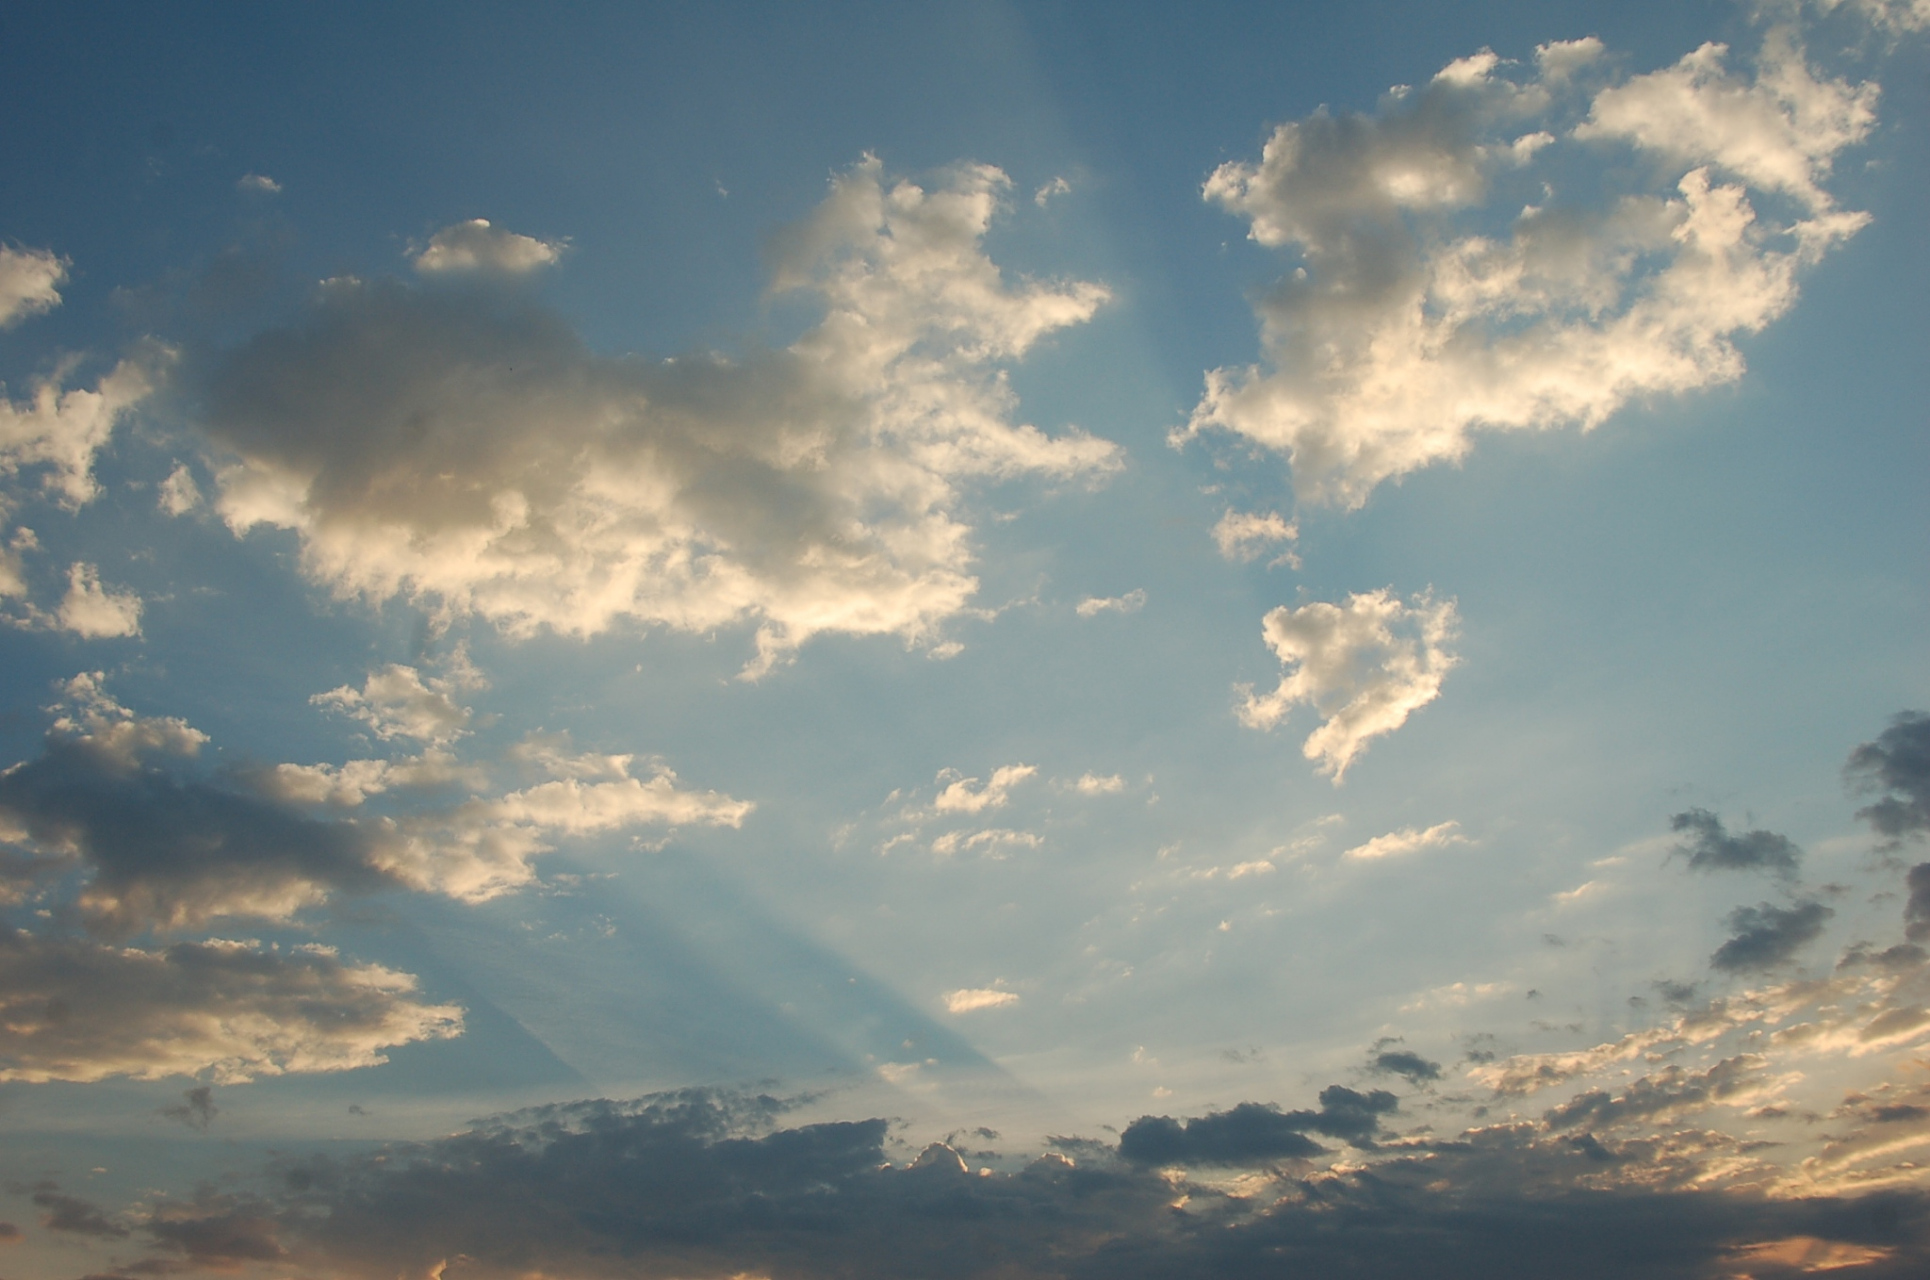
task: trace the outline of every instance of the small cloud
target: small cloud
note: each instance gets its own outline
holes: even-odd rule
[[[1438,1080],[1441,1075],[1441,1065],[1412,1052],[1403,1050],[1394,1050],[1377,1053],[1369,1068],[1376,1073],[1399,1075],[1418,1085],[1428,1081]]]
[[[1020,999],[1017,993],[992,988],[958,989],[944,996],[947,1011],[955,1015],[991,1008],[1002,1007],[1018,1003]]]
[[[1114,612],[1129,614],[1139,611],[1147,601],[1144,589],[1136,589],[1124,595],[1116,597],[1088,597],[1076,606],[1076,613],[1082,618],[1090,618],[1104,612]]]
[[[280,183],[268,176],[251,172],[240,178],[236,183],[237,189],[243,192],[266,194],[279,194],[283,189]]]
[[[1212,536],[1222,556],[1229,560],[1250,561],[1259,557],[1268,547],[1279,543],[1296,541],[1298,536],[1297,522],[1288,521],[1276,512],[1254,513],[1237,513],[1229,508],[1212,530]],[[1300,567],[1298,557],[1290,551],[1280,559],[1296,568]]]
[[[1044,207],[1056,196],[1071,193],[1072,187],[1068,180],[1062,176],[1057,176],[1037,189],[1033,198],[1038,207]]]
[[[66,280],[69,262],[46,249],[17,249],[0,244],[0,328],[6,328],[29,316],[45,312],[58,306],[62,300],[57,287]]]
[[[205,1131],[219,1113],[219,1108],[212,1102],[212,1086],[192,1087],[183,1093],[183,1103],[161,1108],[159,1114],[167,1118],[179,1121],[194,1129]]]
[[[1767,969],[1791,959],[1802,946],[1820,935],[1835,911],[1812,899],[1784,909],[1765,902],[1756,907],[1739,907],[1728,916],[1729,927],[1736,933],[1712,955],[1711,966],[1725,971],[1746,972]]]
[[[201,505],[202,495],[189,468],[184,463],[178,463],[159,487],[158,505],[161,510],[171,516],[181,516]]]
[[[138,596],[130,593],[114,592],[101,586],[97,566],[77,562],[69,569],[69,588],[54,617],[59,627],[86,638],[139,637],[142,604]]]
[[[1905,710],[1894,717],[1889,727],[1872,742],[1863,743],[1853,751],[1845,767],[1845,775],[1860,791],[1884,793],[1876,803],[1859,810],[1857,816],[1870,822],[1878,832],[1894,842],[1906,836],[1930,834],[1930,714]]]
[[[565,241],[546,241],[492,227],[488,220],[477,218],[446,227],[434,234],[426,247],[413,257],[413,265],[420,274],[435,275],[475,272],[508,275],[524,275],[557,262],[568,245]]]
[[[1457,833],[1458,822],[1450,820],[1423,830],[1411,827],[1384,834],[1345,851],[1342,856],[1348,860],[1375,860],[1406,854],[1423,849],[1468,844],[1470,840]]]
[[[950,770],[940,774],[940,781],[949,776],[955,779],[935,799],[933,809],[940,813],[975,813],[1002,807],[1008,802],[1010,789],[1037,774],[1037,766],[1017,764],[995,769],[989,782],[980,787],[977,777],[960,777]]]
[[[1719,818],[1708,810],[1698,808],[1672,815],[1671,830],[1690,833],[1688,839],[1673,851],[1687,858],[1690,869],[1697,871],[1726,870],[1764,870],[1786,879],[1796,876],[1802,856],[1801,849],[1784,836],[1763,829],[1734,834],[1728,834]]]
[[[1073,789],[1083,795],[1092,796],[1121,793],[1125,786],[1123,778],[1118,774],[1101,776],[1087,771],[1073,785]]]

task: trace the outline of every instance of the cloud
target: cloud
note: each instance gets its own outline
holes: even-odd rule
[[[1402,855],[1424,849],[1470,843],[1467,838],[1458,834],[1458,822],[1450,820],[1425,829],[1406,828],[1384,834],[1345,851],[1341,857],[1350,860],[1375,860]]]
[[[159,509],[171,516],[181,516],[199,507],[204,499],[191,471],[185,464],[177,463],[166,479],[159,486],[157,502]]]
[[[76,563],[69,570],[69,587],[56,610],[53,620],[59,627],[86,638],[139,637],[142,606],[139,597],[130,593],[112,591],[102,587],[97,568],[92,564]]]
[[[1082,618],[1090,618],[1105,612],[1116,612],[1122,614],[1136,613],[1144,606],[1147,597],[1144,589],[1137,589],[1117,597],[1087,597],[1076,606],[1076,614]]]
[[[129,1234],[128,1228],[112,1221],[100,1207],[84,1199],[63,1193],[53,1181],[42,1181],[32,1188],[32,1202],[44,1211],[41,1220],[43,1226],[50,1230],[101,1238],[126,1238]]]
[[[222,941],[188,942],[157,950],[122,948],[91,941],[0,933],[0,1080],[94,1082],[114,1076],[151,1080],[177,1075],[206,1075],[223,1084],[289,1073],[345,1070],[385,1062],[382,1049],[419,1040],[454,1036],[462,1029],[461,1009],[416,1000],[414,977],[377,965],[354,965],[321,946],[278,951],[254,943]]]
[[[1720,819],[1709,811],[1698,808],[1673,815],[1670,820],[1672,831],[1690,833],[1689,839],[1675,848],[1674,852],[1686,857],[1692,871],[1733,870],[1764,870],[1786,879],[1793,879],[1799,871],[1802,850],[1783,835],[1764,830],[1754,830],[1733,836],[1726,832]]]
[[[212,1101],[212,1086],[201,1085],[190,1088],[183,1093],[183,1102],[160,1109],[160,1114],[167,1118],[177,1120],[193,1129],[206,1130],[221,1110]]]
[[[208,439],[232,460],[220,470],[218,508],[237,534],[262,524],[296,531],[306,573],[345,596],[419,601],[446,617],[477,614],[517,636],[543,629],[589,637],[626,621],[696,632],[754,623],[758,650],[745,675],[759,675],[817,633],[895,636],[935,644],[939,627],[964,609],[977,586],[964,487],[1020,478],[1095,479],[1119,467],[1117,447],[1076,431],[1054,437],[1010,419],[1015,401],[1001,370],[1050,332],[1086,320],[1109,296],[1095,284],[1005,280],[980,243],[1010,184],[995,168],[962,165],[929,190],[904,181],[888,186],[873,159],[839,176],[818,212],[779,246],[775,288],[819,299],[823,317],[789,348],[658,361],[597,356],[556,316],[518,299],[339,281],[323,291],[301,326],[258,335],[210,373]]]
[[[263,194],[279,194],[283,189],[281,184],[270,177],[251,172],[238,179],[236,185],[237,189],[244,192]]]
[[[426,247],[412,256],[414,270],[425,275],[446,275],[462,273],[484,273],[511,276],[524,275],[557,262],[567,246],[565,242],[550,242],[492,227],[487,220],[478,218],[450,225],[433,234]]]
[[[1792,958],[1802,946],[1820,935],[1826,922],[1835,914],[1832,909],[1812,899],[1784,909],[1765,902],[1755,907],[1738,907],[1728,918],[1729,927],[1736,933],[1711,956],[1712,967],[1729,972],[1744,972],[1771,968]]]
[[[1003,1007],[1018,1003],[1020,999],[1018,993],[990,988],[960,989],[946,994],[944,998],[947,1011],[954,1015],[991,1008]]]
[[[122,360],[90,390],[61,388],[72,364],[62,366],[53,376],[35,381],[30,401],[23,403],[0,396],[0,476],[11,476],[26,468],[45,466],[41,486],[62,506],[76,510],[97,495],[98,487],[92,473],[94,459],[120,420],[150,395],[156,384],[155,367],[169,360],[171,354],[157,347],[136,358]]]
[[[1415,711],[1437,697],[1443,677],[1459,661],[1446,647],[1455,638],[1457,621],[1453,600],[1437,602],[1425,592],[1406,605],[1386,589],[1352,595],[1344,605],[1318,602],[1297,608],[1281,605],[1263,619],[1263,636],[1280,661],[1292,668],[1273,692],[1258,697],[1247,690],[1239,712],[1243,724],[1270,730],[1297,704],[1311,703],[1326,719],[1304,743],[1303,754],[1339,785],[1349,765],[1372,738],[1395,730]]]
[[[1765,1084],[1763,1069],[1768,1061],[1760,1055],[1744,1054],[1722,1060],[1701,1073],[1691,1072],[1673,1064],[1652,1076],[1639,1077],[1616,1096],[1602,1090],[1588,1090],[1544,1114],[1544,1123],[1552,1130],[1607,1128],[1632,1121],[1664,1118],[1719,1102],[1741,1105],[1762,1095]]]
[[[417,669],[399,663],[368,673],[360,690],[345,685],[313,696],[310,703],[337,710],[363,722],[381,739],[410,738],[441,746],[467,734],[471,722],[472,710],[455,702],[451,695],[463,686],[455,679],[431,677],[426,684]]]
[[[1930,863],[1921,863],[1909,869],[1906,878],[1909,895],[1905,907],[1906,937],[1914,941],[1930,940]]]
[[[45,312],[58,306],[62,300],[58,288],[66,279],[69,263],[47,249],[17,249],[0,244],[0,328],[10,327],[26,317]]]
[[[107,696],[99,672],[69,680],[63,709],[38,756],[0,772],[0,839],[34,853],[31,875],[78,865],[83,874],[73,906],[90,929],[103,936],[130,937],[150,928],[176,932],[234,916],[283,920],[341,894],[410,887],[477,903],[532,881],[532,862],[562,838],[579,838],[642,825],[740,825],[753,806],[718,792],[687,790],[661,765],[647,779],[630,776],[631,756],[595,757],[599,782],[566,777],[494,795],[484,794],[360,817],[316,816],[305,807],[358,808],[374,796],[453,782],[480,789],[489,771],[436,751],[400,761],[351,761],[342,766],[275,766],[209,778],[190,767],[207,738],[177,718],[139,716]],[[425,688],[410,667],[396,688]],[[593,769],[579,758],[558,763],[587,776]]]
[[[1099,775],[1088,772],[1081,775],[1072,786],[1081,795],[1093,796],[1107,794],[1117,794],[1124,791],[1125,785],[1123,778],[1119,775]]]
[[[949,776],[952,780],[932,803],[936,813],[964,813],[973,814],[1006,806],[1012,788],[1036,775],[1036,765],[1015,764],[995,769],[990,780],[980,787],[977,777],[961,777],[949,770],[939,775],[941,782]]]
[[[1438,1080],[1441,1076],[1441,1065],[1412,1052],[1403,1050],[1377,1052],[1370,1065],[1370,1070],[1378,1073],[1400,1075],[1418,1086],[1424,1082]]]
[[[1877,831],[1892,840],[1930,832],[1930,714],[1908,711],[1899,713],[1876,740],[1859,745],[1851,754],[1845,768],[1846,777],[1861,790],[1886,793],[1876,803],[1859,810],[1857,816],[1870,822]]]
[[[1832,160],[1873,128],[1876,86],[1817,78],[1788,32],[1772,32],[1740,70],[1722,45],[1706,45],[1661,71],[1622,78],[1596,39],[1541,46],[1531,69],[1483,53],[1451,64],[1426,85],[1389,91],[1375,114],[1320,112],[1275,128],[1258,163],[1228,161],[1205,183],[1204,198],[1247,220],[1254,242],[1292,253],[1298,265],[1257,303],[1265,365],[1208,372],[1205,393],[1175,445],[1214,428],[1287,455],[1301,499],[1358,508],[1380,482],[1467,456],[1477,430],[1591,429],[1636,397],[1682,392],[1738,379],[1744,368],[1734,337],[1761,329],[1795,303],[1797,275],[1868,222],[1865,215],[1835,209],[1824,187]]]
[[[1380,1089],[1363,1094],[1341,1085],[1331,1085],[1320,1093],[1321,1110],[1283,1112],[1270,1105],[1247,1103],[1182,1122],[1168,1117],[1143,1116],[1121,1131],[1119,1154],[1128,1161],[1141,1164],[1255,1165],[1283,1159],[1308,1158],[1327,1150],[1304,1135],[1309,1131],[1335,1137],[1357,1147],[1371,1148],[1383,1116],[1398,1109],[1396,1096]]]
[[[1228,509],[1214,527],[1211,533],[1221,555],[1228,560],[1250,561],[1265,553],[1269,546],[1283,542],[1290,543],[1298,539],[1297,523],[1287,521],[1276,512],[1256,513],[1238,513]],[[1298,568],[1297,558],[1290,551],[1283,559]]]

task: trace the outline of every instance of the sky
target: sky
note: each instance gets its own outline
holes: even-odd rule
[[[0,13],[0,1086],[0,1277],[243,1276],[251,1280],[1198,1276],[1910,1277],[1930,1267],[1930,386],[1930,7],[1921,0],[1371,4],[330,5],[8,5]]]

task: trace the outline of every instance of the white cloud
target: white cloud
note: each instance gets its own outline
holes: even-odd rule
[[[236,185],[239,191],[265,194],[279,194],[283,189],[280,183],[267,176],[251,172],[238,179]]]
[[[76,562],[69,570],[69,588],[59,605],[53,619],[58,626],[86,638],[101,638],[135,636],[140,635],[141,600],[132,593],[112,591],[101,586],[97,566]]]
[[[1326,719],[1304,743],[1303,754],[1338,783],[1369,739],[1398,729],[1410,713],[1436,698],[1445,675],[1458,661],[1447,649],[1457,630],[1454,601],[1435,601],[1425,592],[1406,605],[1386,589],[1352,595],[1344,605],[1318,602],[1296,608],[1281,605],[1263,619],[1263,636],[1280,661],[1292,668],[1272,692],[1258,696],[1247,690],[1238,714],[1249,727],[1271,729],[1298,704],[1311,703]]]
[[[1142,589],[1137,589],[1117,597],[1087,597],[1076,606],[1076,614],[1082,618],[1090,618],[1105,612],[1129,614],[1139,611],[1146,602],[1146,592]]]
[[[62,302],[58,287],[66,279],[68,263],[47,249],[17,249],[0,244],[0,328],[9,327],[27,317],[53,309]]]
[[[974,832],[956,831],[944,833],[933,840],[931,847],[933,852],[942,856],[949,856],[961,851],[987,853],[996,860],[1005,857],[1005,851],[1016,848],[1039,848],[1044,841],[1038,834],[1003,828],[992,828]]]
[[[1214,527],[1211,534],[1222,556],[1229,560],[1249,561],[1258,558],[1271,545],[1298,540],[1297,522],[1288,522],[1276,512],[1254,513],[1236,513],[1229,508]],[[1298,558],[1289,551],[1283,559],[1298,568]]]
[[[1012,1005],[1019,1002],[1020,996],[1013,992],[988,988],[954,990],[944,997],[947,1011],[955,1015],[975,1011]]]
[[[1059,176],[1040,186],[1035,193],[1033,199],[1038,206],[1044,207],[1056,196],[1070,193],[1073,187],[1065,177]]]
[[[1077,779],[1073,786],[1078,793],[1089,796],[1121,793],[1126,785],[1120,775],[1098,775],[1088,772]]]
[[[1458,833],[1458,821],[1447,821],[1425,829],[1409,827],[1384,834],[1345,851],[1341,857],[1350,860],[1375,860],[1402,855],[1425,849],[1470,843],[1468,839]]]
[[[1000,368],[1050,332],[1086,320],[1109,296],[1096,284],[1005,280],[980,243],[1010,184],[995,168],[961,165],[932,189],[886,182],[870,159],[838,178],[817,214],[779,245],[776,289],[815,294],[824,316],[790,348],[729,359],[712,353],[664,361],[594,356],[559,319],[531,307],[502,313],[469,296],[345,282],[326,290],[304,329],[261,336],[212,377],[210,436],[237,460],[220,472],[219,511],[238,534],[263,523],[297,531],[307,573],[345,595],[419,600],[447,616],[477,614],[520,636],[543,628],[586,637],[626,621],[698,631],[752,623],[758,652],[744,674],[758,676],[816,633],[888,634],[935,645],[940,624],[964,610],[977,586],[962,486],[1025,477],[1094,478],[1118,468],[1117,447],[1075,431],[1055,437],[1010,419],[1015,401]]]
[[[115,1076],[151,1080],[178,1075],[202,1075],[223,1084],[298,1072],[338,1071],[382,1063],[386,1047],[460,1034],[463,1010],[453,1005],[428,1005],[415,997],[415,978],[378,965],[351,965],[320,946],[278,951],[247,942],[207,941],[146,950],[8,931],[0,934],[0,1082],[96,1081]]]
[[[550,242],[493,227],[487,220],[478,218],[450,225],[436,232],[424,248],[413,256],[413,265],[420,274],[435,275],[475,272],[508,275],[524,275],[557,262],[567,246],[565,242]]]
[[[161,484],[158,491],[158,508],[170,516],[181,516],[197,508],[202,503],[202,495],[190,469],[184,463],[177,463],[169,475]]]
[[[1018,764],[996,768],[990,780],[981,787],[977,777],[962,777],[949,770],[939,775],[939,780],[953,779],[934,801],[933,808],[938,813],[975,813],[1002,807],[1008,802],[1010,789],[1037,774],[1037,766]]]
[[[311,697],[312,704],[337,710],[364,722],[382,740],[407,737],[434,744],[448,743],[467,734],[474,713],[454,700],[455,682],[433,676],[425,683],[418,669],[398,663],[368,673],[360,691],[346,685]]]
[[[0,396],[0,476],[11,475],[28,466],[47,466],[42,485],[64,506],[76,510],[99,492],[91,470],[96,453],[105,445],[118,421],[151,393],[155,382],[150,366],[168,357],[158,348],[144,358],[123,360],[91,390],[60,388],[70,365],[35,383],[31,399],[24,404]]]
[[[1276,128],[1259,161],[1222,164],[1205,186],[1204,197],[1249,220],[1254,241],[1293,252],[1299,265],[1258,303],[1266,366],[1210,371],[1204,396],[1174,444],[1214,427],[1288,455],[1301,498],[1357,508],[1379,482],[1468,454],[1477,429],[1593,428],[1636,396],[1687,391],[1738,378],[1744,367],[1734,337],[1761,329],[1795,302],[1797,273],[1864,225],[1865,215],[1835,210],[1822,184],[1834,157],[1870,131],[1876,87],[1817,78],[1788,33],[1775,32],[1749,71],[1732,70],[1722,46],[1706,45],[1671,68],[1616,80],[1597,40],[1542,47],[1533,69],[1518,73],[1489,53],[1455,63],[1422,88],[1390,91],[1375,115],[1315,115]],[[1609,171],[1643,175],[1630,190],[1603,179]]]

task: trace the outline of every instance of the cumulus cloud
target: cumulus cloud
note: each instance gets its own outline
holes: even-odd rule
[[[1802,856],[1802,850],[1786,837],[1766,830],[1755,830],[1733,835],[1726,831],[1720,819],[1708,810],[1697,808],[1673,815],[1670,820],[1672,831],[1688,833],[1688,839],[1676,847],[1675,853],[1685,857],[1691,870],[1763,870],[1786,879],[1795,878]]]
[[[1835,911],[1812,899],[1784,908],[1766,902],[1754,907],[1738,907],[1728,918],[1729,927],[1736,933],[1711,956],[1712,967],[1731,972],[1745,972],[1771,968],[1792,958],[1801,947],[1819,936]]]
[[[238,190],[251,193],[268,194],[279,194],[283,189],[280,183],[268,176],[251,172],[238,179],[236,185]]]
[[[444,275],[460,273],[487,273],[514,276],[527,274],[557,262],[567,246],[563,241],[551,242],[493,227],[488,220],[478,218],[450,225],[433,234],[427,245],[412,257],[413,268],[425,275]]]
[[[115,591],[102,587],[97,566],[76,562],[69,570],[69,586],[52,619],[58,626],[85,638],[129,637],[139,635],[142,606],[139,597],[131,593]]]
[[[1119,1152],[1126,1160],[1142,1164],[1250,1165],[1323,1154],[1326,1149],[1305,1135],[1310,1131],[1336,1137],[1360,1147],[1371,1147],[1382,1116],[1398,1108],[1396,1096],[1380,1089],[1365,1094],[1334,1084],[1320,1093],[1321,1110],[1283,1112],[1270,1105],[1248,1103],[1181,1122],[1165,1116],[1143,1116],[1121,1131]]]
[[[1687,391],[1736,379],[1744,370],[1735,337],[1762,329],[1796,301],[1798,274],[1866,223],[1865,215],[1836,209],[1824,185],[1834,158],[1867,136],[1875,121],[1876,86],[1819,78],[1788,31],[1771,32],[1753,58],[1708,44],[1658,72],[1624,77],[1596,39],[1541,46],[1531,68],[1483,53],[1452,63],[1424,86],[1391,90],[1374,114],[1320,112],[1274,129],[1258,162],[1228,161],[1205,183],[1204,198],[1247,220],[1253,241],[1293,254],[1298,265],[1258,302],[1265,365],[1209,372],[1204,396],[1174,443],[1217,429],[1287,455],[1300,498],[1358,508],[1380,482],[1468,454],[1476,431],[1595,427],[1635,397]]]
[[[26,317],[48,311],[59,305],[62,299],[57,287],[66,280],[68,263],[49,250],[12,247],[0,244],[0,328],[10,327]]]
[[[1145,604],[1147,597],[1144,589],[1136,589],[1118,597],[1087,597],[1076,606],[1076,614],[1082,618],[1090,618],[1106,612],[1129,614],[1139,611]]]
[[[85,940],[41,937],[15,932],[0,935],[0,1080],[93,1082],[117,1075],[148,1080],[201,1073],[225,1084],[295,1072],[337,1071],[381,1063],[386,1047],[459,1034],[463,1015],[455,1006],[425,1004],[415,997],[416,979],[381,966],[349,964],[324,947],[277,951],[252,943],[220,941],[182,943],[159,950],[123,948]]]
[[[361,689],[345,686],[312,696],[311,703],[342,712],[365,723],[380,739],[410,738],[442,746],[468,733],[473,712],[455,701],[452,695],[462,687],[458,679],[431,677],[425,682],[418,669],[400,664],[390,664],[367,675]]]
[[[119,421],[151,393],[155,385],[154,366],[164,362],[168,354],[158,349],[141,356],[121,361],[90,390],[62,387],[71,366],[62,367],[55,375],[35,382],[30,399],[23,403],[0,395],[0,477],[11,476],[26,468],[43,467],[41,487],[61,505],[76,510],[94,497],[99,489],[93,475],[93,461]]]
[[[1298,539],[1297,523],[1288,521],[1276,512],[1254,513],[1239,513],[1228,509],[1214,527],[1211,535],[1221,555],[1228,560],[1249,561],[1258,558],[1275,544],[1292,542]],[[1290,550],[1283,559],[1298,568],[1297,559]]]
[[[1318,602],[1297,608],[1281,605],[1263,619],[1263,637],[1282,663],[1291,668],[1272,692],[1259,696],[1245,688],[1239,717],[1251,728],[1272,729],[1298,704],[1311,704],[1326,719],[1305,741],[1302,753],[1337,784],[1370,739],[1398,729],[1412,712],[1438,697],[1441,681],[1458,660],[1446,647],[1455,638],[1457,623],[1454,601],[1437,601],[1425,592],[1406,604],[1386,589],[1352,595],[1344,605]]]
[[[181,516],[199,507],[204,499],[191,471],[185,464],[177,463],[166,479],[159,485],[157,501],[160,510],[171,516]]]
[[[519,636],[544,628],[587,637],[625,621],[700,632],[741,623],[757,627],[753,677],[820,632],[893,636],[928,644],[976,591],[964,486],[1032,476],[1060,480],[1099,477],[1119,466],[1117,447],[1075,431],[1054,437],[1011,419],[1015,401],[1001,370],[1048,333],[1087,319],[1109,296],[1096,284],[1006,280],[980,244],[1010,185],[996,168],[961,165],[932,188],[886,182],[880,164],[869,159],[837,179],[825,204],[780,246],[775,288],[815,296],[823,317],[788,349],[654,361],[594,355],[561,320],[523,300],[341,281],[325,289],[301,326],[258,335],[210,375],[208,438],[232,460],[219,472],[219,511],[238,534],[263,524],[296,531],[308,575],[345,595],[419,600],[445,616],[476,614]]]
[[[1441,1079],[1441,1064],[1429,1060],[1414,1052],[1403,1050],[1387,1050],[1374,1054],[1369,1068],[1376,1073],[1400,1075],[1417,1085]]]
[[[340,894],[406,887],[476,902],[500,895],[535,879],[533,860],[565,840],[647,825],[739,825],[753,806],[721,793],[686,789],[668,769],[657,765],[649,778],[633,777],[628,755],[560,761],[578,773],[525,788],[362,816],[340,816],[378,795],[454,783],[481,791],[489,771],[436,751],[396,761],[352,761],[342,766],[280,766],[215,777],[192,768],[207,737],[177,718],[139,716],[106,694],[98,672],[67,682],[65,701],[39,756],[0,772],[0,840],[30,853],[29,878],[62,868],[82,872],[74,907],[91,930],[107,937],[129,937],[151,928],[177,932],[235,916],[282,920]],[[397,687],[422,688],[418,672],[404,667]]]
[[[1875,741],[1861,744],[1850,754],[1845,775],[1863,791],[1882,793],[1879,801],[1858,811],[1858,817],[1865,819],[1880,833],[1893,840],[1930,832],[1930,714],[1908,711],[1899,713]]]
[[[1376,860],[1402,855],[1424,849],[1470,843],[1468,839],[1458,833],[1458,822],[1450,820],[1424,829],[1410,827],[1387,833],[1345,851],[1341,857],[1351,860]]]
[[[1090,772],[1081,775],[1073,784],[1073,789],[1082,795],[1092,796],[1122,793],[1125,786],[1124,779],[1119,775],[1100,775]]]

